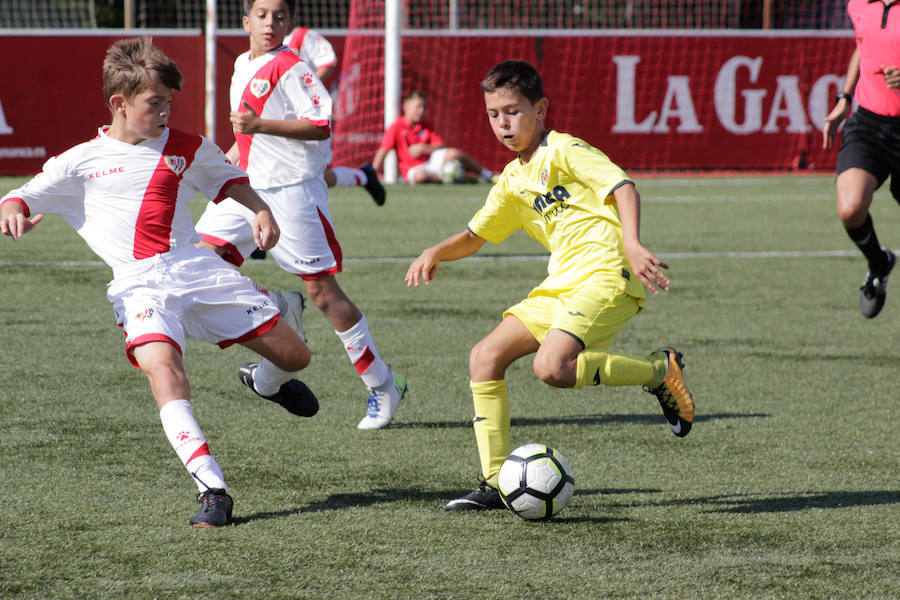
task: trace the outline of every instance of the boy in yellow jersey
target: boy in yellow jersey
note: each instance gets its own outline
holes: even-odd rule
[[[476,490],[445,505],[446,510],[478,510],[503,508],[496,486],[500,466],[509,452],[510,412],[504,372],[516,359],[535,352],[533,367],[538,378],[554,387],[579,389],[585,385],[640,385],[658,398],[665,417],[676,436],[685,437],[693,424],[694,404],[683,377],[682,354],[669,346],[646,356],[623,356],[607,351],[622,326],[642,308],[645,285],[652,293],[668,289],[669,281],[662,270],[669,267],[643,246],[639,238],[640,198],[631,179],[606,156],[583,140],[542,127],[548,106],[539,72],[525,61],[508,61],[494,65],[481,85],[489,121],[498,140],[519,156],[507,165],[484,204],[463,231],[424,251],[410,266],[405,278],[408,286],[428,285],[437,273],[441,261],[457,260],[476,253],[486,241],[498,243],[520,228],[551,251],[547,278],[522,301],[507,310],[501,323],[472,349],[470,356],[470,381],[475,411],[473,423],[484,478]]]

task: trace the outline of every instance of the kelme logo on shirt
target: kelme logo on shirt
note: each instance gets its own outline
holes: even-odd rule
[[[271,85],[267,79],[255,78],[251,80],[249,87],[251,93],[258,98],[265,96],[270,91]]]
[[[186,159],[182,156],[175,156],[167,155],[164,157],[166,165],[169,169],[177,175],[179,175],[185,170],[186,166]]]

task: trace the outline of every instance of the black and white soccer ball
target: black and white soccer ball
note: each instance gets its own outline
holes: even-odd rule
[[[543,444],[531,443],[515,449],[507,458],[502,465],[499,473],[498,486],[501,498],[508,508],[524,519],[531,520],[549,519],[568,504],[574,491],[574,479],[570,465],[564,456],[552,448]]]

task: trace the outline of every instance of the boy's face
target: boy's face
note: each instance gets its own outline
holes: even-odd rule
[[[151,87],[128,99],[121,95],[114,95],[109,99],[115,114],[113,126],[120,125],[115,131],[123,137],[116,136],[120,139],[134,143],[147,139],[156,139],[165,131],[170,114],[173,97],[173,89],[159,82],[155,82]]]
[[[403,116],[409,123],[414,125],[423,122],[426,104],[424,99],[417,96],[414,96],[404,101],[402,107]]]
[[[251,58],[256,58],[281,46],[285,37],[292,27],[292,21],[286,0],[254,0],[248,15],[243,17],[243,26],[245,31],[249,33]]]
[[[485,93],[484,98],[486,109],[493,132],[499,141],[512,151],[529,156],[539,145],[543,138],[543,119],[546,113],[548,101],[545,97],[533,104],[518,91],[507,88],[500,88],[494,91]]]

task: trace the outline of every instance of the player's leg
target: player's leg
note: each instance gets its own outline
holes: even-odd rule
[[[406,181],[411,185],[415,185],[425,183],[440,183],[442,180],[440,174],[429,172],[423,164],[409,169],[405,177]]]
[[[321,310],[332,326],[369,391],[367,415],[359,425],[365,429],[385,427],[391,420],[398,404],[406,391],[405,381],[394,373],[379,355],[364,315],[340,288],[335,277],[342,269],[342,252],[331,222],[325,182],[320,180],[259,193],[272,209],[281,229],[280,241],[271,251],[271,255],[283,270],[297,275],[304,280],[309,298]]]
[[[850,168],[839,174],[836,180],[837,202],[838,215],[849,236],[859,248],[873,266],[880,266],[884,259],[874,229],[869,211],[878,182],[874,175],[860,168]]]
[[[475,345],[470,354],[470,385],[475,413],[473,424],[480,461],[482,481],[477,489],[446,504],[445,510],[487,510],[504,508],[496,487],[499,468],[509,453],[510,421],[509,401],[505,379],[505,371],[516,359],[537,351],[538,343],[531,331],[515,316],[507,316],[490,334]]]
[[[549,385],[561,388],[580,388],[586,385],[597,385],[601,383],[608,386],[646,385],[655,387],[661,381],[665,371],[664,361],[647,357],[621,355],[605,351],[591,350],[584,350],[581,341],[569,333],[559,329],[551,329],[536,354],[533,366],[536,376]]]
[[[333,328],[369,393],[366,414],[358,424],[358,429],[379,429],[388,425],[392,420],[399,402],[406,395],[407,387],[404,379],[393,371],[380,356],[370,331],[366,317],[344,292],[333,275],[305,280],[307,292],[311,300],[322,312]]]
[[[195,480],[199,490],[200,511],[190,519],[190,525],[197,527],[217,527],[226,525],[231,521],[233,503],[227,489],[221,469],[211,454],[205,437],[194,416],[190,398],[190,387],[184,371],[180,352],[176,346],[167,342],[157,341],[143,344],[132,348],[131,355],[148,378],[166,436],[182,463]]]
[[[358,169],[342,166],[337,166],[326,169],[325,174],[325,181],[329,187],[350,187],[363,186],[378,206],[384,205],[386,198],[386,193],[371,163],[366,162]]]
[[[874,224],[869,211],[875,190],[887,179],[898,153],[883,141],[889,133],[884,123],[861,109],[852,115],[845,125],[837,162],[837,203],[838,213],[848,235],[867,259],[868,271],[861,289],[860,302],[861,313],[867,318],[873,318],[880,312],[885,302],[887,279],[896,261],[893,252],[882,247],[875,232]]]
[[[456,148],[447,148],[447,152],[445,156],[445,161],[457,160],[467,172],[477,173],[487,182],[491,182],[495,174],[491,171],[483,167],[475,160],[470,156],[461,150]]]
[[[869,172],[859,168],[850,168],[840,173],[837,178],[838,213],[849,237],[864,255],[867,261],[868,269],[864,282],[861,287],[860,304],[861,313],[867,318],[872,318],[878,315],[885,304],[887,281],[896,261],[894,254],[891,250],[882,247],[875,230],[874,223],[869,211],[875,191],[880,184],[875,176]]]
[[[694,408],[693,399],[684,381],[682,355],[671,347],[643,356],[631,356],[610,352],[609,349],[623,326],[640,311],[642,300],[630,296],[621,291],[618,281],[599,278],[584,283],[576,290],[562,296],[549,331],[536,355],[534,367],[537,375],[551,386],[580,388],[587,385],[624,386],[641,386],[657,398],[668,423],[676,435],[683,436],[689,432],[693,422]],[[583,345],[585,349],[572,356],[578,345]]]

